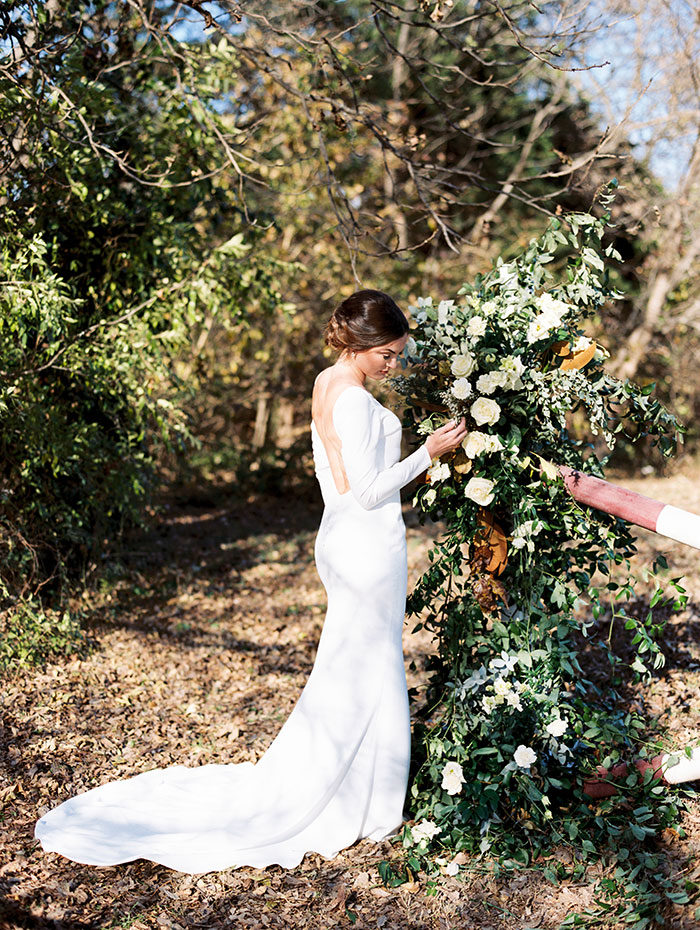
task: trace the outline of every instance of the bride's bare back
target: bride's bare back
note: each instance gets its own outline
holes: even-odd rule
[[[345,494],[351,489],[344,469],[341,452],[341,443],[333,424],[332,414],[334,405],[339,395],[347,388],[353,386],[362,387],[352,375],[334,365],[320,373],[316,379],[312,395],[312,418],[327,455],[333,479],[339,494]]]

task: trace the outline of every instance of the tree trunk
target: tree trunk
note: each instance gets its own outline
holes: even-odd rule
[[[668,202],[659,219],[660,227],[665,230],[655,250],[656,264],[651,270],[645,303],[637,326],[626,338],[624,347],[619,353],[612,366],[615,373],[621,379],[634,377],[639,369],[653,339],[661,324],[664,310],[671,294],[684,281],[692,278],[694,266],[700,257],[700,227],[692,220],[697,211],[697,185],[700,174],[700,134],[697,135],[686,173],[678,190]]]
[[[263,392],[258,396],[255,422],[252,443],[255,448],[262,448],[266,440],[270,411],[270,394]]]

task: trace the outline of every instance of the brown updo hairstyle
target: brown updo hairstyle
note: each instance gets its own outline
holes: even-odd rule
[[[376,290],[359,290],[344,300],[336,307],[327,325],[325,332],[325,342],[332,348],[338,351],[360,351],[388,344],[408,334],[409,328],[407,319],[394,300],[386,293]]]

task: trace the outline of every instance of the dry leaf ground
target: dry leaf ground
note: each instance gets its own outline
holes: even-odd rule
[[[84,601],[94,645],[88,655],[58,660],[42,670],[25,670],[4,680],[0,702],[0,928],[234,928],[354,928],[358,930],[520,930],[557,927],[567,914],[591,906],[602,869],[591,869],[585,881],[550,884],[537,869],[494,876],[485,863],[475,863],[459,878],[418,876],[418,880],[391,890],[381,886],[376,863],[397,854],[391,843],[360,842],[330,862],[312,854],[295,870],[249,868],[201,876],[183,875],[143,861],[107,869],[90,868],[42,852],[32,835],[38,815],[68,796],[103,782],[159,766],[252,760],[260,756],[291,709],[311,669],[325,608],[324,594],[313,565],[313,545],[320,512],[318,496],[241,501],[220,492],[208,497],[172,499],[151,532],[134,537],[120,571]],[[666,636],[667,665],[645,693],[630,694],[662,718],[680,744],[700,738],[700,577],[698,552],[644,533],[640,541],[640,566],[663,550],[675,575],[684,575],[690,598],[686,612],[671,619]],[[700,467],[688,461],[674,476],[624,482],[639,491],[700,512]],[[669,868],[700,882],[695,856],[700,844],[700,808],[691,796],[685,818],[687,838],[665,837]],[[425,564],[433,528],[422,527],[407,513],[410,569],[414,578]],[[406,629],[405,648],[411,686],[421,687],[429,640]],[[668,915],[666,926],[686,930],[700,927],[693,915],[697,902]]]

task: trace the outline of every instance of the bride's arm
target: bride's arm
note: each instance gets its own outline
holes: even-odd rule
[[[378,409],[367,392],[360,388],[345,390],[336,401],[333,410],[333,424],[342,444],[341,454],[351,492],[364,509],[370,509],[381,503],[428,468],[431,463],[431,456],[425,443],[404,459],[388,467],[380,468],[377,462],[378,446],[381,430],[381,420]]]

